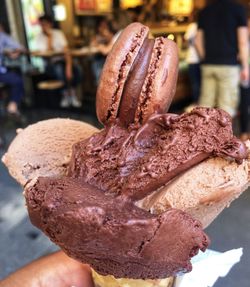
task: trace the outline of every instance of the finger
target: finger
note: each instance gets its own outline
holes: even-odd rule
[[[22,282],[22,287],[51,287],[49,286],[58,287],[67,287],[71,286],[80,287],[94,287],[91,274],[90,268],[86,265],[81,264],[74,260],[69,258],[62,252],[58,252],[53,254],[39,259],[24,267],[11,275],[5,279],[0,283],[0,287],[7,287],[20,286],[20,282]]]

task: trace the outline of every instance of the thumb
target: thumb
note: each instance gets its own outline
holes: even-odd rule
[[[60,251],[50,255],[41,258],[24,267],[12,274],[2,281],[0,283],[0,287],[7,287],[20,286],[20,282],[22,282],[22,287],[52,287],[68,287],[72,286],[79,287],[94,287],[94,284],[92,280],[91,272],[90,268],[86,265],[80,263],[70,258]]]

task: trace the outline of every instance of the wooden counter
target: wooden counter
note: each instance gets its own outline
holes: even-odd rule
[[[186,24],[184,25],[156,25],[152,24],[151,26],[150,24],[150,30],[153,35],[160,35],[177,34],[183,34],[185,33],[187,29],[187,25]]]

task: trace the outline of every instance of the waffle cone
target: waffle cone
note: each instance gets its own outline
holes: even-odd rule
[[[163,279],[158,279],[154,280],[150,279],[145,280],[141,279],[118,278],[113,277],[115,276],[110,275],[104,276],[99,274],[94,270],[92,268],[92,275],[95,286],[96,287],[173,287],[174,282],[174,278],[172,277],[167,278]]]

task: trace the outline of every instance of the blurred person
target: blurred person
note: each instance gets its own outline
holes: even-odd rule
[[[92,67],[93,73],[95,77],[96,85],[97,85],[99,80],[102,69],[105,62],[106,57],[110,49],[110,46],[112,49],[113,43],[113,38],[115,34],[111,21],[110,21],[105,18],[102,18],[97,25],[97,28],[96,33],[94,37],[91,41],[90,46],[96,48],[97,52],[97,53],[93,58],[92,63]]]
[[[10,97],[9,102],[7,106],[7,112],[13,115],[20,115],[19,109],[18,107],[24,95],[24,86],[23,82],[22,75],[16,72],[9,70],[4,64],[4,56],[8,56],[11,59],[16,59],[20,56],[23,51],[25,51],[24,47],[9,35],[5,31],[2,23],[0,21],[0,82],[5,84],[9,86],[10,90]]]
[[[231,0],[214,0],[209,4],[200,12],[198,20],[198,31],[195,43],[200,57],[203,61],[202,68],[202,76],[201,95],[199,104],[203,106],[223,108],[226,111],[233,117],[236,115],[239,101],[239,81],[245,81],[249,78],[248,55],[248,37],[246,11],[243,6]],[[239,67],[239,61],[241,66]]]
[[[116,33],[120,33],[123,29],[131,23],[132,23],[132,19],[130,18],[129,13],[127,10],[115,9],[113,15],[111,19],[111,24],[113,29]]]
[[[37,35],[36,40],[36,50],[42,52],[50,51],[55,52],[62,52],[65,56],[55,56],[48,60],[45,60],[45,73],[55,79],[64,82],[63,95],[60,105],[63,107],[68,107],[71,105],[74,107],[81,107],[81,103],[78,99],[76,95],[76,87],[80,84],[81,80],[81,73],[80,69],[78,65],[73,64],[69,49],[67,40],[64,34],[61,30],[53,28],[53,21],[51,17],[47,15],[44,15],[39,18],[39,22],[41,26],[41,32]]]
[[[101,26],[103,30],[101,35],[105,35],[105,41],[93,42],[91,45],[96,48],[96,49],[101,57],[102,55],[102,60],[98,63],[98,67],[94,66],[96,70],[94,71],[97,84],[100,77],[101,72],[106,58],[113,46],[113,45],[118,38],[122,30],[129,24],[130,24],[130,20],[127,16],[127,12],[125,11],[115,11],[113,19],[109,20],[105,20],[106,23],[101,25]]]
[[[72,259],[67,256],[61,251],[48,255],[34,261],[26,266],[18,270],[0,282],[0,287],[12,287],[16,286],[29,287],[67,287],[71,286],[84,287],[95,287],[92,280],[91,271],[88,265],[82,264]]]
[[[138,22],[151,24],[152,22],[156,22],[160,21],[160,15],[159,11],[161,11],[162,5],[161,1],[159,0],[146,0],[138,17]]]
[[[106,19],[107,18],[103,18],[101,19],[100,19],[97,25],[97,27],[95,35],[92,39],[91,42],[92,45],[105,44],[109,42],[112,38],[114,34],[113,32],[113,28],[110,20]]]
[[[244,141],[250,139],[249,120],[250,122],[250,87],[249,82],[250,84],[250,79],[247,81],[241,81],[240,94],[240,114],[239,118],[240,128],[240,134],[241,132],[240,138]],[[248,17],[248,23],[249,43],[249,47],[250,45],[250,20]],[[249,65],[250,63],[250,56],[249,58]]]
[[[101,54],[102,53],[105,56],[107,56],[109,52],[110,52],[112,48],[114,43],[115,43],[123,29],[131,23],[131,22],[126,11],[124,11],[118,10],[120,11],[115,11],[114,14],[113,18],[109,21],[108,22],[109,28],[113,36],[109,38],[109,42],[108,40],[107,43],[104,44],[100,43],[97,47],[97,48]]]
[[[131,7],[126,10],[131,23],[134,22],[139,22],[139,18],[142,12],[143,8],[144,7],[139,5],[135,7]]]
[[[188,44],[188,48],[186,57],[186,61],[188,64],[189,78],[190,78],[192,93],[192,104],[194,105],[198,103],[198,101],[200,94],[201,75],[200,70],[200,61],[198,53],[195,44],[195,40],[197,33],[198,29],[197,22],[198,13],[198,9],[194,9],[190,15],[190,22],[185,33],[184,38],[187,42]]]

